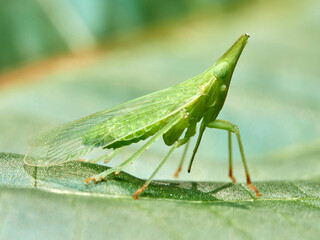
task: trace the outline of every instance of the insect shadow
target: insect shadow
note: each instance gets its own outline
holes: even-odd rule
[[[135,189],[145,181],[135,177],[125,172],[122,172],[117,175],[111,175],[104,181],[98,184],[91,183],[85,184],[83,180],[88,176],[109,169],[109,167],[85,162],[71,162],[60,165],[45,167],[37,167],[26,165],[22,166],[28,174],[33,177],[35,182],[34,187],[43,188],[66,190],[73,192],[82,192],[102,194],[108,196],[112,195],[117,196],[130,196],[137,190]],[[232,189],[235,185],[231,183],[211,182],[198,182],[176,181],[155,181],[151,183],[149,188],[140,197],[156,199],[165,199],[187,201],[220,201],[222,200],[215,196],[220,194],[218,193],[226,190],[232,192]]]

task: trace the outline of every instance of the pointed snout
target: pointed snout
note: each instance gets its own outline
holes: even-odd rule
[[[223,55],[218,61],[220,60],[228,62],[231,68],[233,68],[232,71],[236,65],[241,54],[248,41],[249,37],[250,37],[248,33],[244,33],[246,34],[241,35],[238,39]]]
[[[249,38],[249,34],[242,34],[238,39],[222,56],[218,59],[211,69],[214,76],[223,80],[225,84],[229,85],[236,65],[245,46]]]
[[[219,60],[228,62],[233,71],[236,64],[243,50],[246,45],[249,38],[250,37],[249,34],[245,33],[246,34],[241,35],[238,39],[224,54]]]

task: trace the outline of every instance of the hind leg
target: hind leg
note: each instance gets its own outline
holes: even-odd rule
[[[133,197],[134,199],[138,199],[138,195],[142,193],[143,191],[147,189],[148,186],[155,176],[160,169],[164,164],[175,149],[184,144],[189,142],[189,138],[184,138],[180,140],[176,141],[169,151],[165,157],[161,162],[156,169],[149,178],[143,185],[143,186],[136,191]]]

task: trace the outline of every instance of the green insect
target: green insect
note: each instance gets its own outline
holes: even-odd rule
[[[36,166],[45,166],[61,164],[66,162],[78,160],[96,151],[108,149],[114,149],[106,158],[110,159],[122,149],[131,144],[150,138],[144,145],[129,158],[117,166],[89,178],[85,182],[93,181],[98,182],[104,179],[111,173],[117,174],[144,152],[157,140],[162,136],[166,145],[172,146],[167,154],[148,180],[134,195],[135,200],[144,191],[174,150],[180,146],[185,145],[184,153],[175,176],[178,176],[184,161],[190,138],[196,134],[197,124],[201,121],[198,137],[188,169],[189,173],[204,132],[206,128],[215,128],[228,131],[229,155],[229,175],[233,182],[237,181],[233,177],[232,162],[231,133],[236,134],[246,175],[247,185],[260,196],[258,189],[252,185],[246,161],[238,127],[230,122],[216,119],[225,102],[233,72],[239,58],[249,38],[249,34],[243,34],[226,53],[216,61],[214,65],[204,72],[176,86],[155,92],[130,101],[61,126],[52,130],[47,133],[35,138],[30,141],[30,148],[24,160],[26,164]]]

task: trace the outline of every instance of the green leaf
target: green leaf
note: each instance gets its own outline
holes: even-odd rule
[[[141,196],[139,200],[133,200],[132,195],[143,183],[143,181],[123,172],[116,176],[111,177],[106,181],[96,184],[85,184],[84,179],[108,168],[100,165],[81,162],[74,162],[57,166],[41,168],[28,166],[23,164],[23,155],[4,153],[0,153],[0,160],[1,169],[0,174],[0,231],[2,239],[23,237],[52,239],[73,237],[84,238],[94,233],[99,239],[106,235],[119,239],[126,239],[130,237],[161,239],[165,238],[178,239],[210,238],[211,235],[220,238],[228,236],[233,239],[269,239],[298,238],[311,239],[320,232],[318,225],[320,218],[320,180],[263,182],[255,183],[262,195],[259,199],[255,198],[253,193],[243,184],[204,182],[155,181],[150,186]],[[27,223],[28,228],[19,229],[15,226]]]

